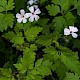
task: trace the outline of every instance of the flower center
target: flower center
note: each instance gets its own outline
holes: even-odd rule
[[[72,30],[70,30],[70,33],[72,33]]]
[[[24,18],[24,15],[22,15],[21,18]]]
[[[34,12],[31,14],[34,15]]]

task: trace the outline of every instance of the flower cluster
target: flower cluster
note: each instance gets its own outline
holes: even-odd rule
[[[22,9],[19,11],[21,12],[16,14],[17,22],[22,23],[20,22],[26,23],[28,18],[30,22],[33,22],[34,20],[38,21],[39,17],[38,14],[42,13],[41,12],[39,8],[38,9],[38,5],[34,5],[32,4],[37,4],[37,0],[29,0],[27,4],[32,6],[27,6],[29,11],[31,12],[27,13],[24,13],[26,12]]]
[[[67,28],[64,29],[64,35],[70,35],[71,34],[73,38],[77,38],[78,37],[77,33],[74,32],[78,32],[78,28],[73,26],[69,26],[69,29]]]
[[[35,19],[37,22],[40,17],[38,16],[41,12],[39,8],[38,7],[37,2],[38,4],[38,0],[29,0],[27,3],[28,6],[27,7],[29,11],[29,12],[26,13],[23,8],[22,10],[21,8],[20,13],[18,13],[16,14],[17,22],[22,23],[20,22],[25,23],[27,22],[27,18],[30,22],[33,22]],[[71,34],[73,38],[77,38],[78,36],[79,35],[75,32],[79,32],[78,31],[77,27],[71,26],[69,26],[69,29],[67,28],[64,29],[64,35],[70,35]]]

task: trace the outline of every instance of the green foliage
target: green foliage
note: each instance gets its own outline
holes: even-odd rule
[[[14,5],[13,0],[8,0],[8,3],[7,0],[0,0],[0,12],[12,10],[14,7]]]
[[[72,44],[73,42],[73,48],[78,48],[79,50],[80,46],[80,40],[78,39],[74,40],[73,40]]]
[[[49,5],[45,8],[47,8],[48,11],[49,9],[49,13],[52,17],[53,16],[57,15],[60,11],[59,6],[55,5]]]
[[[14,18],[13,14],[4,14],[0,13],[0,31],[7,30],[8,27],[11,27],[12,29],[13,25]]]
[[[0,12],[1,12],[3,13],[0,13],[0,31],[4,32],[3,31],[3,30],[7,30],[8,27],[12,28],[13,26],[14,17],[13,14],[8,13],[7,11],[11,10],[15,7],[14,6],[13,0],[8,0],[8,3],[7,0],[0,0]],[[4,14],[3,12],[4,10],[5,12]]]
[[[0,68],[0,71],[1,75],[0,80],[15,80],[12,74],[12,70],[10,68],[8,69],[4,68]]]
[[[4,69],[0,68],[0,70],[2,74],[3,75],[7,77],[10,77],[12,72],[10,68],[8,69]]]
[[[55,17],[54,21],[53,19],[54,26],[56,31],[61,32],[64,28],[66,24],[65,19],[64,20],[63,16],[59,16],[61,17]]]
[[[25,48],[23,55],[23,58],[21,58],[21,63],[14,64],[14,65],[20,72],[21,73],[25,73],[28,69],[32,69],[34,64],[35,56],[35,52],[34,52],[28,48],[26,46],[26,50]]]
[[[8,0],[6,8],[7,12],[8,10],[12,10],[14,7],[14,5],[13,0]]]
[[[40,27],[33,27],[31,28],[30,28],[25,31],[25,35],[28,41],[33,41],[39,33],[40,31],[41,33],[42,28]]]
[[[20,35],[18,32],[17,36],[13,31],[12,33],[11,31],[3,35],[3,37],[9,40],[11,40],[9,41],[15,44],[13,45],[18,44],[23,44],[24,42],[24,38],[22,36],[22,32]]]
[[[22,9],[26,10],[25,11],[26,14],[27,12],[27,6],[31,6],[26,3],[29,0],[0,0],[0,32],[1,30],[0,39],[0,60],[2,60],[0,64],[0,80],[55,80],[80,80],[80,64],[78,51],[80,48],[80,5],[80,0],[39,0],[38,3],[39,7],[41,11],[41,14],[39,15],[40,19],[37,21],[31,22],[27,21],[26,23],[20,23],[16,22],[16,17],[13,17]],[[70,26],[76,26],[78,29],[78,35],[77,39],[75,39],[70,36],[64,36],[64,28],[68,28]]]
[[[15,7],[15,13],[19,12],[19,10],[25,8],[26,6],[26,4],[25,3],[29,0],[13,0],[15,1],[15,5],[16,9]]]
[[[70,12],[69,12],[64,16],[66,21],[67,26],[72,25],[74,25],[74,17],[72,13]]]
[[[79,80],[79,77],[77,73],[73,74],[74,73],[66,73],[67,78],[66,76],[64,80]]]
[[[61,11],[66,10],[69,8],[69,0],[53,0],[51,1],[55,4],[60,5],[61,9]]]
[[[26,79],[31,80],[36,80],[38,76],[40,79],[40,80],[45,76],[49,76],[47,75],[51,74],[51,72],[50,68],[52,64],[53,63],[48,60],[43,61],[43,59],[42,58],[38,60],[35,62],[35,67],[34,64],[35,56],[35,52],[33,52],[33,49],[29,48],[31,49],[27,48],[24,50],[23,56],[24,57],[20,59],[20,63],[14,64],[14,66],[18,69],[16,70],[20,70],[18,71],[23,74],[26,73],[27,70],[27,72]],[[31,46],[32,46],[32,45],[31,44]]]
[[[39,3],[42,4],[46,2],[47,1],[49,0],[40,0]]]
[[[52,70],[53,72],[56,71],[57,75],[59,76],[59,80],[63,80],[65,76],[67,71],[68,72],[70,70],[71,72],[77,73],[78,75],[80,75],[80,65],[78,61],[77,53],[72,52],[72,51],[68,50],[67,48],[63,48],[59,46],[59,47],[61,51],[57,51],[55,48],[52,47],[48,47],[43,50],[45,53],[47,53],[47,54],[44,54],[44,59],[47,59],[54,62],[55,63],[52,65]],[[61,52],[62,51],[62,52]]]

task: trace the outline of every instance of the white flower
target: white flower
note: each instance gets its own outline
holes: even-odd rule
[[[38,5],[33,5],[33,6],[36,10],[38,7]],[[28,10],[30,6],[27,6]]]
[[[27,17],[24,10],[22,8],[20,11],[20,15],[19,13],[16,14],[17,22],[22,23],[20,22],[26,23],[27,21],[26,17],[27,19]]]
[[[71,34],[73,38],[77,38],[79,36],[74,32],[78,32],[78,31],[77,27],[71,26],[69,26],[69,29],[67,28],[64,29],[64,35],[70,35]]]
[[[32,13],[26,13],[26,15],[29,19],[30,22],[33,22],[35,19],[37,21],[39,18],[38,14],[42,13],[41,12],[39,8],[38,8],[35,10],[34,6],[30,6],[32,7],[29,7],[29,11]]]
[[[27,4],[34,5],[32,4],[37,4],[37,0],[29,0]]]

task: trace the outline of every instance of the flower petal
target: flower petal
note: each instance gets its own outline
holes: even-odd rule
[[[34,20],[34,15],[32,15],[29,19],[30,22],[33,22]]]
[[[36,10],[38,7],[38,5],[33,5]]]
[[[16,18],[21,18],[21,14],[17,13],[16,16]]]
[[[26,23],[27,21],[27,19],[25,17],[23,20],[23,23]]]
[[[32,5],[30,8],[29,6],[29,11],[32,13],[34,13],[34,7]]]
[[[70,35],[70,30],[66,28],[64,30],[64,35]]]
[[[39,16],[38,15],[34,15],[35,20],[37,21],[39,18]]]
[[[22,9],[21,8],[20,12],[23,16],[25,13],[26,12]]]
[[[41,13],[40,9],[35,9],[37,10],[33,13],[36,14],[40,14]]]
[[[77,38],[79,36],[75,33],[71,33],[73,37],[73,38]]]
[[[25,18],[29,18],[32,14],[33,13],[26,13],[24,16]]]
[[[70,31],[74,32],[78,32],[78,28],[73,26],[69,26]]]
[[[23,19],[22,18],[18,18],[20,19],[17,19],[17,22],[21,23]]]
[[[28,3],[29,4],[31,5],[35,2],[33,0],[29,0]]]

